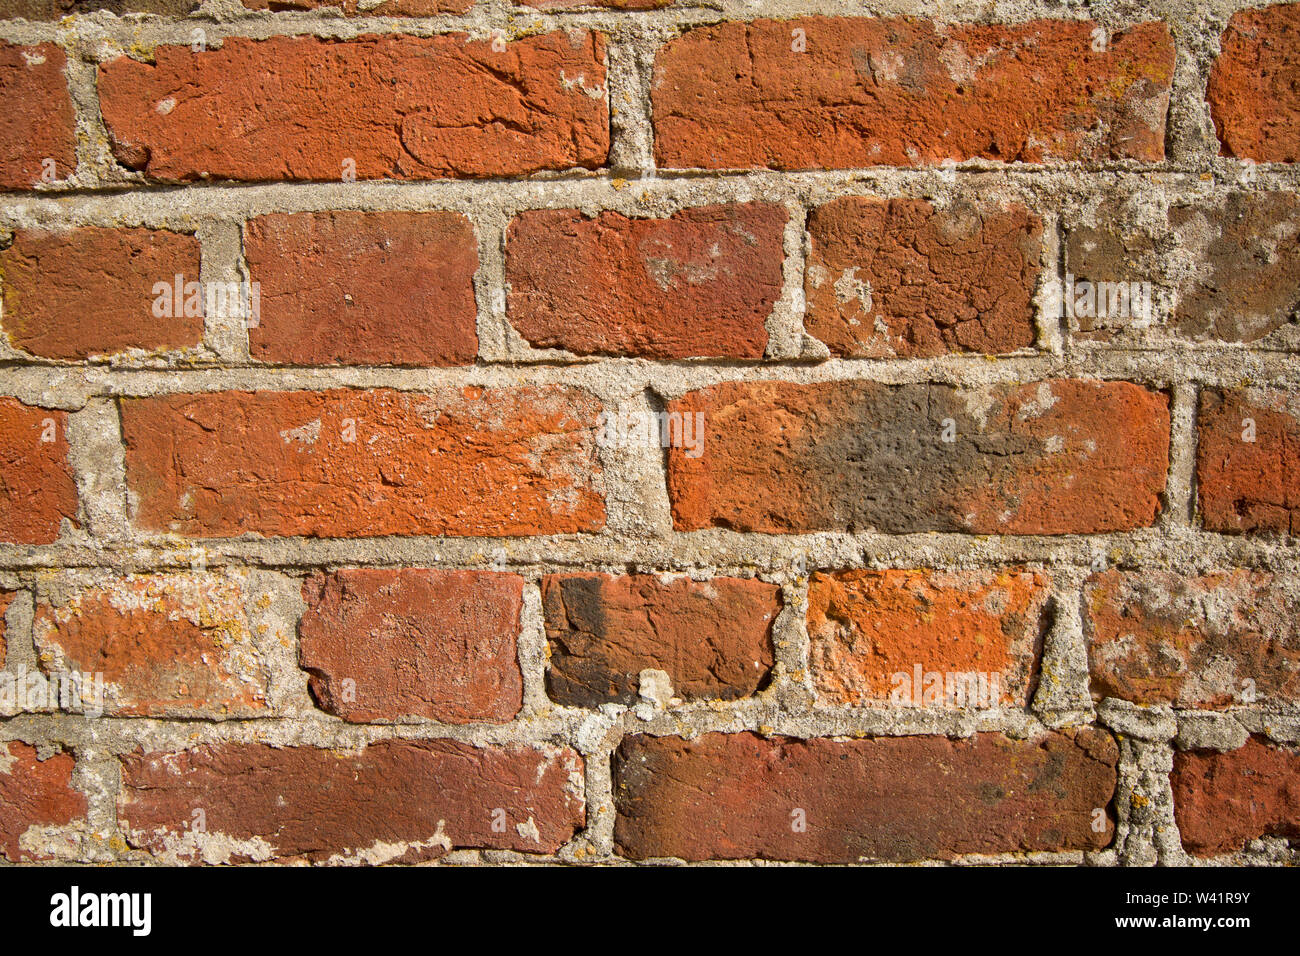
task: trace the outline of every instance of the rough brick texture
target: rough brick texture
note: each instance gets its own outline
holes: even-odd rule
[[[1164,159],[1165,115],[1173,69],[1173,46],[1167,26],[1150,22],[1110,37],[1108,53],[1093,52],[1092,24],[1081,21],[1040,21],[1017,25],[949,24],[941,31],[933,22],[810,17],[796,20],[722,24],[698,28],[669,43],[656,59],[652,90],[656,159],[664,167],[809,169],[921,164],[981,157],[1016,163],[1054,160]]]
[[[851,571],[811,576],[807,622],[813,683],[822,703],[856,705],[880,701],[900,706],[1027,706],[1036,674],[1048,580],[1045,575],[1014,571],[958,574],[923,571]],[[926,676],[931,673],[940,677],[927,687]]]
[[[524,213],[511,224],[507,244],[508,315],[514,327],[534,346],[563,348],[576,353],[671,358],[702,356],[761,358],[768,340],[765,323],[781,291],[785,209],[768,203],[687,209],[666,220],[632,219],[610,212],[591,220],[576,212],[541,210]]]
[[[757,581],[721,577],[699,582],[680,577],[665,581],[652,575],[613,576],[584,574],[548,576],[541,585],[550,658],[547,682],[549,696],[560,704],[595,707],[607,703],[633,703],[642,691],[640,673],[647,669],[666,672],[674,694],[682,699],[734,699],[750,695],[767,682],[773,665],[771,625],[779,609],[776,586]]]
[[[66,827],[84,817],[87,807],[86,796],[73,787],[74,758],[70,753],[60,751],[41,760],[35,747],[18,741],[0,742],[0,851],[10,863],[46,859],[50,856],[42,849],[44,833],[52,829]]]
[[[1300,756],[1293,748],[1278,747],[1255,735],[1237,750],[1225,752],[1205,751],[1178,752],[1175,756],[1172,780],[1176,818],[1185,849],[1197,856],[1214,856],[1241,849],[1248,841],[1264,837],[1300,838]]]
[[[1109,734],[1084,730],[1075,735],[1050,734],[1035,740],[1017,741],[992,733],[961,740],[927,737],[886,738],[858,741],[767,739],[751,733],[706,735],[691,741],[675,737],[628,737],[617,752],[615,790],[618,812],[614,838],[621,853],[633,858],[678,857],[689,860],[753,858],[841,863],[877,860],[953,859],[956,855],[1106,846],[1114,826],[1109,819],[1101,833],[1092,829],[1093,809],[1107,807],[1115,791],[1118,748]]]
[[[1210,75],[1207,92],[1211,113],[1224,155],[1270,162],[1296,162],[1300,157],[1300,5],[1284,4],[1234,12],[1221,39],[1221,51]]]
[[[599,530],[605,520],[594,437],[598,404],[587,392],[552,386],[512,390],[450,389],[430,395],[385,390],[185,395],[128,400],[122,410],[128,481],[139,502],[136,519],[142,527],[200,537],[229,537],[244,534],[344,537],[392,534],[541,534]]]
[[[0,737],[0,859],[112,867],[184,863],[622,865],[643,860],[1180,867],[1196,856],[1235,866],[1300,866],[1295,787],[1300,698],[1300,3],[804,4],[655,0],[0,0]]]
[[[299,627],[301,665],[310,675],[311,694],[323,709],[352,722],[421,718],[450,723],[510,720],[522,704],[522,680],[517,657],[523,582],[517,575],[412,569],[348,569],[309,578],[302,587],[308,609]]]
[[[1170,704],[1180,707],[1213,709],[1242,704],[1294,705],[1300,702],[1300,578],[1240,570],[1187,577],[1153,570],[1138,572],[1111,571],[1091,578],[1084,594],[1094,697],[1117,697],[1142,704]]]
[[[34,627],[35,646],[46,673],[102,674],[105,685],[105,712],[113,715],[190,718],[252,717],[266,715],[268,675],[263,653],[256,644],[249,600],[239,580],[202,574],[174,574],[135,577],[79,587],[67,582],[36,603]]]
[[[355,755],[301,747],[279,749],[259,744],[211,745],[177,753],[137,753],[124,756],[119,812],[129,842],[184,861],[225,862],[258,861],[419,862],[458,848],[502,848],[534,853],[554,852],[583,825],[582,760],[571,749],[481,748],[450,740],[375,742]],[[195,808],[203,809],[205,833],[193,830]]]
[[[691,459],[683,448],[670,448],[668,478],[675,526],[683,531],[714,527],[777,533],[824,530],[943,531],[1013,534],[1062,534],[1120,530],[1150,525],[1158,512],[1168,463],[1169,419],[1167,396],[1124,382],[1059,381],[965,393],[939,385],[886,386],[853,381],[803,386],[777,382],[720,384],[688,395],[670,405],[673,412],[705,415],[704,453]]]
[[[0,398],[0,540],[28,544],[43,544],[57,540],[63,519],[76,523],[77,491],[68,461],[67,416],[65,412],[29,406],[10,398]]]
[[[67,179],[76,169],[76,134],[72,104],[65,75],[66,58],[63,50],[50,42],[25,47],[0,41],[0,98],[6,106],[0,116],[0,188],[26,189],[44,181]],[[1,4],[0,13],[7,17],[16,14],[5,14]]]
[[[269,362],[310,365],[460,365],[473,363],[478,347],[473,277],[478,265],[475,233],[465,217],[452,213],[369,213],[339,212],[260,216],[246,225],[244,249],[252,280],[259,283],[259,316],[249,335],[252,357]]]
[[[974,207],[939,210],[924,200],[847,198],[818,207],[808,220],[811,244],[805,281],[806,331],[827,344],[833,354],[850,357],[927,357],[952,352],[1006,353],[1033,345],[1035,338],[1032,303],[1041,252],[1041,221],[1022,207],[982,210]]]
[[[1300,395],[1268,389],[1224,391],[1207,390],[1201,394],[1198,426],[1197,476],[1200,508],[1206,529],[1230,533],[1269,532],[1300,533]]]
[[[10,247],[0,252],[0,275],[3,279],[4,332],[12,346],[41,357],[74,360],[117,353],[130,349],[153,351],[199,346],[203,338],[206,295],[194,291],[200,276],[200,246],[195,236],[158,230],[86,228],[63,232],[20,230]]]
[[[539,170],[602,166],[608,149],[608,118],[604,97],[590,95],[605,83],[604,44],[600,36],[553,33],[515,41],[498,53],[490,41],[470,41],[464,34],[432,37],[366,36],[346,42],[305,36],[226,40],[221,48],[193,54],[188,47],[158,46],[151,64],[121,56],[100,66],[99,86],[102,111],[119,163],[159,180],[343,180],[350,172],[356,179],[419,179],[523,175]]]

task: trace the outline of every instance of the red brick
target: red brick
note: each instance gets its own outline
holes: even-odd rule
[[[1175,815],[1184,847],[1194,855],[1204,857],[1224,854],[1242,849],[1249,841],[1264,837],[1300,838],[1300,753],[1271,744],[1257,735],[1236,751],[1191,751],[1175,753],[1172,779]]]
[[[920,164],[977,158],[1014,162],[1133,160],[1159,161],[1164,158],[1165,119],[1174,61],[1173,41],[1164,23],[1145,23],[1109,37],[1107,51],[1094,52],[1094,22],[1045,20],[1014,25],[940,24],[922,20],[809,17],[785,21],[733,22],[696,28],[665,45],[656,58],[652,91],[656,155],[659,167],[808,169]],[[795,52],[800,30],[807,50]]]
[[[813,682],[820,702],[839,705],[889,701],[896,706],[961,705],[973,706],[1028,705],[1036,679],[1049,581],[1045,574],[1010,569],[1002,572],[948,572],[921,570],[853,571],[813,574],[810,584],[807,618]],[[925,675],[941,675],[932,700]],[[974,683],[960,680],[954,675],[968,675]]]
[[[192,297],[185,285],[200,281],[200,245],[194,236],[158,230],[86,227],[62,232],[19,229],[11,247],[0,252],[0,270],[3,274],[4,327],[11,345],[44,358],[77,360],[134,349],[163,350],[199,346],[203,338],[202,295]],[[180,298],[174,296],[177,275],[182,276]],[[169,290],[161,297],[154,286],[163,282]]]
[[[231,392],[128,399],[121,402],[128,485],[139,501],[136,519],[141,528],[207,537],[232,537],[244,534],[349,537],[399,535],[532,535],[600,530],[605,519],[595,432],[600,403],[587,392],[558,385],[510,389],[446,388],[427,393],[346,389],[311,392]]]
[[[1023,742],[990,732],[957,741],[934,736],[851,740],[762,738],[753,733],[708,733],[693,740],[639,735],[625,738],[615,757],[616,843],[620,853],[633,858],[676,857],[691,860],[751,858],[848,864],[862,860],[947,860],[963,855],[1101,848],[1109,844],[1114,827],[1108,815],[1102,833],[1092,830],[1093,810],[1107,808],[1116,790],[1118,747],[1107,733],[1086,728],[1075,735],[1054,733]],[[799,810],[807,828],[797,831]]]
[[[303,365],[472,365],[478,349],[473,278],[478,265],[474,228],[458,213],[354,212],[340,211],[259,216],[246,224],[244,246],[251,278],[259,283],[260,317],[249,333],[251,355],[258,360]]]
[[[119,161],[157,180],[180,181],[207,178],[242,180],[341,180],[344,160],[352,159],[358,179],[418,179],[525,175],[540,170],[601,167],[609,147],[608,114],[604,88],[604,40],[599,34],[554,32],[510,42],[504,52],[493,51],[492,40],[470,41],[464,33],[429,37],[367,35],[346,42],[312,37],[226,38],[221,48],[193,54],[189,47],[159,46],[153,64],[120,57],[99,67],[100,105]]]
[[[947,531],[987,534],[1065,534],[1124,530],[1151,525],[1159,510],[1168,465],[1169,419],[1168,396],[1125,382],[1059,380],[1019,386],[997,386],[965,391],[942,385],[887,385],[864,382],[832,382],[803,385],[779,382],[731,382],[692,392],[668,405],[671,412],[703,415],[703,449],[669,448],[668,484],[675,527],[686,531],[712,527],[775,533],[833,530],[898,532]]]
[[[813,211],[808,223],[811,245],[805,282],[805,330],[827,344],[834,355],[852,357],[930,357],[952,352],[1007,353],[1035,344],[1033,299],[1042,247],[1042,222],[1022,206],[984,210],[965,205],[939,210],[924,200],[902,199],[881,200],[851,197],[830,202]]]
[[[406,568],[402,569],[348,569],[310,576],[302,586],[307,609],[299,628],[301,665],[310,675],[311,694],[323,709],[352,722],[421,718],[459,724],[479,721],[506,722],[519,712],[524,696],[517,652],[524,581],[516,575]]]
[[[1202,522],[1207,530],[1231,533],[1268,532],[1300,534],[1300,396],[1271,388],[1228,391],[1206,390],[1201,394],[1198,425],[1197,482]],[[1248,441],[1253,424],[1254,441]]]
[[[1234,13],[1221,39],[1219,56],[1212,67],[1207,88],[1207,97],[1223,155],[1269,162],[1296,162],[1300,157],[1300,4],[1281,4]]]
[[[73,755],[61,751],[43,760],[39,759],[36,747],[17,741],[0,743],[0,850],[7,861],[16,862],[43,859],[49,855],[39,849],[43,827],[65,827],[85,817],[87,809],[87,798],[71,785],[75,762]]]
[[[52,43],[23,46],[0,42],[0,101],[6,105],[0,113],[0,188],[25,189],[40,183],[46,170],[45,160],[53,160],[53,179],[64,180],[75,172],[77,161],[75,120],[65,72],[66,59],[62,49]]]
[[[48,544],[58,539],[62,520],[66,518],[75,525],[78,501],[76,485],[68,462],[67,413],[25,405],[13,398],[0,397],[0,540],[23,544]]]
[[[667,672],[675,695],[684,700],[711,699],[731,700],[751,695],[768,682],[774,662],[770,628],[779,610],[778,587],[755,580],[720,577],[698,582],[680,576],[665,580],[655,575],[563,574],[546,576],[542,586],[546,632],[551,654],[547,680],[550,698],[564,705],[596,707],[604,703],[632,703],[638,698],[640,672],[648,668]]]
[[[1220,709],[1243,703],[1300,704],[1300,577],[1239,570],[1188,577],[1160,571],[1125,572],[1114,570],[1090,578],[1085,590],[1086,623],[1094,698],[1114,697],[1145,705],[1164,704],[1197,709]]]
[[[240,579],[214,575],[182,573],[136,576],[80,586],[68,582],[36,601],[34,636],[43,671],[103,674],[105,685],[105,713],[112,715],[187,718],[251,717],[264,715],[268,709],[266,697],[269,679],[266,663],[255,642],[247,595]]]
[[[359,0],[242,0],[243,6],[254,10],[299,11],[322,9],[339,9],[347,16],[403,16],[424,17],[442,14],[463,14],[473,6],[474,0],[385,0],[377,5],[368,5],[362,10]]]
[[[568,749],[538,750],[520,747],[479,747],[451,740],[396,740],[373,743],[357,754],[301,747],[279,749],[259,744],[212,745],[177,753],[137,753],[123,757],[123,788],[118,804],[119,816],[129,844],[184,861],[328,860],[333,857],[356,862],[419,862],[453,849],[488,848],[551,854],[574,836],[584,823],[583,764],[578,754]],[[203,809],[204,833],[191,832],[195,809]]]
[[[783,230],[789,214],[781,207],[763,202],[690,208],[665,219],[633,219],[607,211],[592,220],[573,210],[539,210],[522,213],[509,227],[507,242],[508,315],[513,326],[534,346],[563,348],[575,353],[667,358],[706,356],[762,358],[768,340],[765,325],[782,286]]]

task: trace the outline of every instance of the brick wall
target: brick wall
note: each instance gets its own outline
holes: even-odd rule
[[[1300,5],[969,3],[870,3],[433,0],[0,0],[0,857],[8,861],[417,862],[700,860],[1296,863],[1300,828],[1300,171]]]

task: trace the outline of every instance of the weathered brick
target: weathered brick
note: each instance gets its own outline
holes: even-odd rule
[[[1198,422],[1197,479],[1199,506],[1205,529],[1229,533],[1270,532],[1300,534],[1300,395],[1279,390],[1254,388],[1242,390],[1206,390],[1201,393]]]
[[[524,581],[516,575],[483,572],[406,569],[348,569],[310,576],[302,586],[307,608],[299,627],[301,665],[309,674],[312,695],[323,709],[352,722],[421,718],[460,724],[479,720],[501,722],[511,719],[523,705],[522,677],[516,655]]]
[[[594,531],[604,527],[605,513],[595,435],[599,402],[587,392],[558,385],[510,389],[446,388],[427,393],[349,390],[194,394],[123,400],[122,413],[129,489],[139,498],[136,519],[142,528],[208,537],[231,537],[246,534],[339,537],[398,535],[526,535]]]
[[[42,668],[46,673],[104,674],[105,713],[118,716],[193,718],[253,717],[267,714],[268,673],[265,659],[254,638],[249,600],[241,578],[214,574],[180,573],[134,576],[93,583],[62,582],[37,598],[33,634]]]
[[[1118,747],[1106,732],[1086,729],[1073,734],[1051,733],[1034,740],[1015,740],[990,732],[959,740],[937,737],[880,738],[850,741],[758,737],[751,733],[708,733],[692,740],[639,735],[625,738],[615,757],[616,843],[620,853],[633,858],[678,857],[689,860],[754,858],[832,863],[950,859],[963,855],[1101,848],[1110,842],[1114,826],[1108,814],[1103,832],[1093,831],[1094,810],[1107,808],[1116,790]]]
[[[886,385],[862,382],[833,382],[802,385],[779,382],[726,383],[690,393],[668,405],[671,412],[703,415],[703,449],[694,459],[682,448],[669,448],[668,484],[675,526],[681,531],[713,527],[773,533],[834,530],[899,533],[934,531],[1010,534],[1067,534],[1123,530],[1150,525],[1159,511],[1167,472],[1170,421],[1167,396],[1127,382],[1057,381],[962,390],[943,385]]]
[[[162,350],[199,346],[204,336],[203,294],[194,294],[185,287],[200,280],[200,245],[194,236],[159,230],[87,227],[66,231],[18,230],[11,247],[0,252],[0,274],[3,278],[3,328],[12,346],[44,358],[75,360],[123,352],[129,349]],[[179,274],[182,296],[175,294]],[[169,290],[154,289],[161,282]]]
[[[999,572],[945,572],[924,570],[850,571],[814,574],[810,582],[807,617],[812,679],[820,702],[853,705],[887,701],[896,706],[1027,706],[1036,680],[1049,581],[1045,574],[1010,569]],[[939,681],[926,683],[936,673]]]
[[[667,358],[703,356],[761,358],[767,343],[765,322],[781,292],[785,209],[772,204],[750,203],[689,208],[666,219],[634,219],[609,211],[591,219],[574,210],[536,210],[523,213],[509,226],[507,244],[508,316],[513,326],[534,346],[563,348],[575,353]]]
[[[1183,576],[1156,570],[1126,572],[1114,570],[1090,577],[1085,590],[1085,615],[1094,698],[1115,697],[1141,704],[1162,704],[1201,709],[1222,708],[1238,704],[1300,704],[1300,577],[1239,569],[1196,576]]]
[[[47,178],[64,180],[75,172],[77,162],[75,121],[65,73],[66,58],[61,48],[52,43],[21,46],[0,41],[0,99],[5,108],[0,113],[0,188],[26,189]],[[23,14],[19,11],[0,18]]]
[[[298,11],[332,8],[340,9],[346,16],[405,16],[424,17],[442,14],[463,14],[473,6],[474,0],[383,0],[379,4],[365,3],[364,9],[360,0],[241,0],[244,6],[253,10]]]
[[[1014,25],[938,24],[925,20],[808,17],[785,21],[732,22],[696,28],[667,44],[656,57],[652,91],[656,157],[660,167],[810,169],[919,164],[978,158],[1015,162],[1124,159],[1162,160],[1174,49],[1167,26],[1149,22],[1109,36],[1106,51],[1094,51],[1094,22],[1044,20]]]
[[[335,212],[261,215],[245,227],[245,253],[252,279],[259,283],[260,314],[248,337],[252,356],[263,361],[307,365],[471,365],[477,356],[476,310],[473,279],[478,264],[475,232],[466,218],[452,212]]]
[[[1206,93],[1221,146],[1221,154],[1267,162],[1296,162],[1300,157],[1300,4],[1282,4],[1234,12],[1220,42],[1220,53],[1211,70]]]
[[[85,15],[101,11],[108,11],[120,16],[129,13],[150,13],[165,16],[183,16],[198,8],[200,0],[0,0],[0,19],[25,19],[31,21],[55,21],[67,16]]]
[[[929,357],[951,352],[1006,353],[1034,345],[1033,298],[1042,249],[1042,221],[1022,206],[983,210],[967,204],[939,210],[925,200],[848,198],[828,202],[811,213],[808,226],[811,243],[805,280],[805,330],[827,344],[834,355],[853,357]]]
[[[1148,192],[1109,197],[1066,218],[1065,269],[1073,284],[1063,289],[1061,306],[1078,339],[1122,344],[1159,344],[1163,340],[1273,344],[1276,332],[1288,326],[1300,297],[1300,199],[1287,192],[1234,191],[1210,197],[1172,200],[1163,212]]]
[[[36,747],[18,741],[0,742],[0,851],[9,862],[38,860],[49,857],[42,847],[45,828],[65,827],[85,817],[88,801],[84,794],[74,788],[71,781],[76,762],[70,753],[60,751],[43,760],[39,759]]]
[[[634,703],[640,689],[639,673],[648,668],[668,674],[674,695],[684,700],[740,698],[754,693],[767,683],[774,663],[770,629],[779,609],[777,586],[755,580],[720,577],[698,582],[680,576],[665,580],[655,575],[562,574],[545,577],[542,587],[546,632],[551,652],[547,676],[548,694],[560,704],[593,707],[606,703]]]
[[[134,753],[122,758],[123,784],[118,803],[119,817],[129,844],[184,861],[229,862],[280,860],[411,863],[433,858],[453,849],[487,848],[539,853],[555,852],[582,827],[585,815],[582,759],[573,750],[514,747],[478,747],[452,740],[394,740],[372,743],[357,754],[303,747],[278,748],[257,744],[212,745],[176,753]],[[204,812],[205,833],[192,829],[196,809]]]
[[[602,166],[610,143],[605,95],[594,95],[605,83],[604,42],[600,34],[556,32],[517,40],[498,53],[491,40],[471,41],[463,34],[428,37],[367,35],[345,42],[301,35],[264,39],[226,38],[221,47],[194,54],[189,47],[159,46],[153,64],[122,57],[100,65],[100,106],[119,161],[157,180],[342,180],[350,159],[358,179],[417,179],[525,175],[539,170]]]
[[[78,502],[76,486],[68,460],[67,413],[26,405],[12,398],[0,397],[0,540],[24,544],[46,544],[58,539],[62,520],[67,519],[75,525]]]
[[[518,0],[521,6],[533,7],[544,10],[570,10],[590,7],[628,11],[660,9],[673,5],[674,0]]]
[[[1214,856],[1241,850],[1251,840],[1266,837],[1300,838],[1300,753],[1269,743],[1264,737],[1254,736],[1242,747],[1229,752],[1203,751],[1175,752],[1172,778],[1175,815],[1184,847],[1195,856]]]

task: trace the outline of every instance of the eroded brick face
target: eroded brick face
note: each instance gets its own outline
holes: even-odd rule
[[[152,352],[200,346],[203,336],[206,295],[195,291],[200,275],[200,244],[194,236],[160,230],[85,228],[68,231],[19,230],[10,248],[0,251],[0,271],[3,275],[4,332],[13,347],[44,358],[73,360],[110,355],[132,349]]]
[[[87,809],[87,799],[72,784],[74,761],[72,754],[60,751],[42,760],[34,747],[19,741],[0,742],[0,852],[9,862],[27,862],[50,858],[48,849],[51,832],[83,820]]]
[[[957,741],[932,737],[885,738],[856,741],[766,739],[751,733],[707,734],[693,740],[639,735],[624,739],[615,760],[616,843],[621,853],[632,858],[677,857],[687,860],[756,858],[836,863],[883,860],[949,859],[960,854],[1102,847],[1109,843],[1114,824],[1107,818],[1102,832],[1092,830],[1093,808],[1107,807],[1115,790],[1118,747],[1108,734],[1087,730],[1074,734],[1051,734],[1031,741],[1015,741],[994,733]],[[806,829],[791,825],[803,819]]]
[[[355,754],[305,747],[276,748],[257,744],[222,744],[173,753],[136,753],[123,757],[123,788],[117,805],[129,843],[182,862],[325,861],[362,863],[415,862],[433,859],[455,848],[498,848],[534,853],[554,852],[583,826],[582,760],[573,750],[474,746],[450,740],[376,742]],[[204,808],[206,833],[195,833],[191,827],[195,807]],[[505,820],[505,828],[494,829],[493,819]]]
[[[0,189],[29,189],[41,181],[67,179],[76,169],[76,137],[74,116],[65,74],[66,58],[62,49],[52,43],[24,46],[0,41],[0,96],[6,107],[0,117]],[[8,13],[0,4],[0,17],[26,16],[24,7]],[[51,19],[55,17],[27,17],[31,19]]]
[[[1280,390],[1249,389],[1228,391],[1208,390],[1201,393],[1198,423],[1197,477],[1200,509],[1204,526],[1209,530],[1231,533],[1297,533],[1300,529],[1300,396]]]
[[[1172,778],[1176,818],[1184,847],[1195,856],[1216,856],[1242,849],[1248,841],[1266,836],[1293,838],[1300,836],[1300,787],[1297,783],[1300,757],[1292,748],[1275,745],[1258,736],[1253,736],[1239,749],[1225,752],[1191,751],[1176,753]]]
[[[798,385],[778,382],[728,383],[689,394],[671,404],[671,411],[705,416],[704,453],[692,459],[682,449],[670,448],[668,482],[675,525],[680,531],[714,527],[774,533],[827,530],[952,531],[994,534],[1067,534],[1130,529],[1149,525],[1158,514],[1168,461],[1168,397],[1126,382],[1060,381],[965,392],[938,385],[889,386],[856,382]]]
[[[222,719],[228,717],[246,718],[266,715],[269,674],[244,582],[238,578],[199,574],[131,576],[100,583],[58,582],[50,594],[37,599],[33,629],[37,653],[43,669],[52,676],[70,673],[103,676],[106,714],[128,716]]]
[[[332,537],[395,534],[541,534],[599,530],[605,521],[594,435],[599,405],[588,392],[560,387],[491,390],[470,387],[431,394],[351,390],[211,394],[132,399],[122,403],[128,482],[139,501],[137,520],[142,527],[203,537],[231,537],[246,533]]]
[[[26,544],[45,544],[57,540],[63,520],[76,524],[77,492],[68,459],[67,414],[62,411],[29,406],[11,398],[0,398],[0,478],[0,540]]]
[[[578,354],[630,355],[652,358],[710,356],[761,358],[768,340],[765,323],[781,291],[785,210],[776,204],[751,204],[689,208],[665,220],[631,219],[612,212],[590,219],[574,211],[535,210],[523,214],[512,223],[507,236],[508,313],[514,327],[536,347],[562,348]]]
[[[517,654],[523,583],[517,575],[412,569],[345,569],[325,575],[315,575],[303,583],[303,598],[309,607],[299,627],[301,666],[309,673],[312,695],[323,710],[353,722],[423,718],[449,723],[506,722],[521,709],[523,689]]]
[[[1031,300],[1039,271],[1041,220],[1021,206],[1003,210],[969,207],[941,210],[922,200],[876,200],[852,198],[833,201],[818,208],[809,218],[811,248],[804,286],[807,307],[805,330],[827,344],[833,354],[851,357],[927,357],[953,352],[1007,353],[1034,345],[1035,333]]]
[[[419,179],[524,175],[543,169],[596,168],[603,165],[608,148],[608,117],[604,99],[592,96],[579,84],[566,87],[561,78],[582,76],[588,90],[604,84],[604,42],[599,35],[585,34],[575,43],[560,32],[515,41],[498,53],[490,41],[471,41],[463,34],[432,37],[364,36],[347,42],[286,35],[262,40],[231,37],[219,48],[193,54],[188,47],[159,46],[150,64],[124,57],[100,65],[100,103],[118,162],[157,180],[182,181],[210,178],[240,180],[341,180],[350,172],[356,179]],[[174,96],[181,87],[191,91],[187,97]]]
[[[444,366],[472,364],[477,354],[476,305],[472,281],[479,263],[473,227],[463,216],[449,212],[387,213],[338,211],[257,217],[245,226],[244,250],[252,280],[258,283],[259,315],[249,334],[252,357],[272,363],[311,365],[401,365]]]
[[[1300,92],[1296,91],[1300,73],[1300,4],[1278,4],[1259,9],[1242,10],[1233,14],[1221,39],[1220,53],[1209,76],[1207,97],[1223,155],[1268,162],[1296,162],[1300,157]]]
[[[765,167],[785,170],[919,164],[978,158],[1040,163],[1047,160],[1164,159],[1164,119],[1173,69],[1173,46],[1167,26],[1149,22],[1110,37],[1110,57],[1092,50],[1093,24],[1081,21],[1038,21],[1017,25],[948,24],[941,32],[934,23],[916,20],[809,17],[784,21],[763,20],[699,27],[670,42],[656,60],[652,89],[656,160],[663,167],[716,169]]]
[[[1220,709],[1242,704],[1293,705],[1300,697],[1300,579],[1293,575],[1237,570],[1190,577],[1153,570],[1137,572],[1110,571],[1090,578],[1085,590],[1086,626],[1094,697],[1117,697],[1141,704],[1165,704],[1196,709]]]
[[[550,662],[547,679],[549,696],[558,703],[581,706],[634,702],[642,690],[640,676],[646,669],[666,672],[674,694],[685,700],[734,699],[750,695],[768,682],[773,664],[771,628],[779,608],[777,587],[758,581],[720,577],[698,582],[679,576],[666,581],[651,575],[606,576],[597,574],[549,575],[541,584]]]
[[[1011,570],[995,573],[944,573],[919,570],[907,571],[816,573],[810,581],[807,621],[813,682],[820,701],[827,704],[991,707],[1028,704],[1036,677],[1049,580],[1045,575]],[[940,676],[927,685],[927,674]]]

